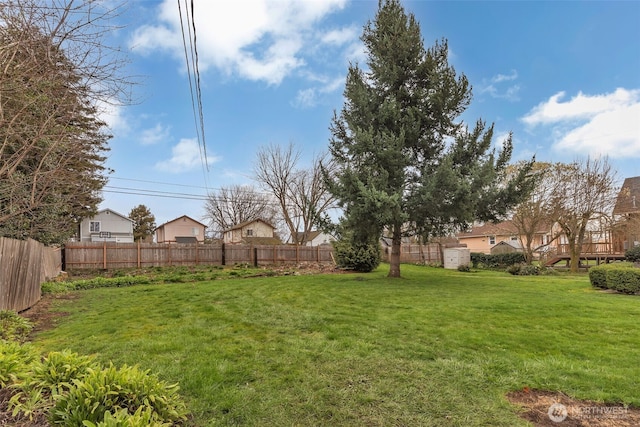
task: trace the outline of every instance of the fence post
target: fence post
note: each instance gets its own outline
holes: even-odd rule
[[[226,258],[225,251],[225,243],[223,242],[221,246],[221,265],[224,266],[226,265],[226,261],[225,256]]]
[[[107,268],[107,258],[106,253],[107,255],[106,245],[106,241],[107,240],[103,241],[103,269],[106,270]]]
[[[296,250],[295,255],[296,253],[296,264],[300,263],[299,262],[299,244],[296,244],[295,246]]]
[[[273,264],[276,264],[276,257],[277,259],[276,250],[276,246],[274,243],[273,248]]]
[[[196,241],[195,246],[195,261],[196,267],[198,264],[198,251],[199,247],[198,249],[199,244]]]
[[[137,268],[140,269],[141,267],[141,239],[138,239],[137,244]]]
[[[254,266],[254,267],[258,267],[258,249],[257,247],[253,247]]]
[[[320,247],[319,245],[315,248],[317,248],[317,262],[320,263]]]

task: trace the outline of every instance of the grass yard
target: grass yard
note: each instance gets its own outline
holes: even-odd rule
[[[559,390],[578,398],[640,406],[637,380],[640,376],[640,297],[602,293],[591,288],[587,276],[514,276],[497,272],[466,273],[403,264],[403,279],[386,279],[387,264],[370,274],[265,277],[79,291],[75,300],[58,301],[54,309],[70,313],[53,329],[39,333],[34,342],[44,351],[68,349],[84,354],[96,354],[101,362],[111,360],[117,365],[134,363],[159,374],[161,379],[178,383],[193,415],[192,425],[342,426],[519,426],[527,425],[504,397],[507,392],[528,387],[532,389]]]

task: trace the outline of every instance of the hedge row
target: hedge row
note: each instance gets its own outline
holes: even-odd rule
[[[525,257],[523,253],[519,252],[514,252],[512,253],[495,254],[473,253],[470,254],[472,264],[474,268],[482,267],[487,268],[506,268],[515,264],[520,264],[525,262]]]
[[[608,264],[592,267],[589,271],[589,276],[592,286],[605,289],[609,289],[624,293],[631,294],[640,293],[640,269],[636,268],[629,262]]]

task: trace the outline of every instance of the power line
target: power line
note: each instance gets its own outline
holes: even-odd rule
[[[178,0],[178,6],[182,38],[188,75],[190,93],[194,122],[203,172],[205,185],[207,184],[206,174],[209,170],[206,148],[206,144],[204,126],[204,115],[203,113],[198,55],[196,44],[196,31],[194,15],[194,1],[191,0],[190,11],[185,0],[186,24],[186,32],[184,23],[181,2],[182,1]],[[189,44],[187,48],[187,37]]]
[[[111,176],[106,177],[110,180],[112,179],[126,181],[145,183],[157,185],[162,185],[179,187],[201,189],[205,190],[209,194],[213,190],[217,191],[221,191],[224,189],[220,188],[210,187],[171,183],[149,180],[145,180],[119,177]],[[251,185],[246,185],[250,190],[253,193],[266,196],[273,196],[272,192],[261,191],[257,191],[257,189]],[[144,190],[140,189],[139,191],[154,191],[152,190]]]

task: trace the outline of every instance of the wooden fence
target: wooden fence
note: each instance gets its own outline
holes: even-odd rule
[[[261,245],[229,244],[216,245],[198,244],[116,243],[112,242],[75,242],[64,245],[64,270],[85,269],[138,268],[168,266],[219,265],[249,264],[254,265],[292,264],[297,263],[334,263],[333,247],[329,246]],[[401,263],[420,263],[425,264],[442,262],[440,246],[436,244],[420,245],[403,245],[401,249]],[[383,260],[388,261],[391,249],[384,249]]]
[[[61,270],[61,254],[59,248],[49,248],[40,243],[30,239],[23,241],[0,237],[0,310],[14,310],[18,312],[25,310],[34,305],[41,298],[41,283],[50,278],[56,277]]]
[[[245,263],[253,265],[311,262],[317,262],[322,263],[333,262],[333,249],[329,246],[317,246],[313,247],[284,245],[258,245],[224,244],[220,245],[194,244],[119,243],[110,242],[76,242],[65,245],[64,252],[64,270],[84,269],[140,268],[166,266],[221,265],[231,265]]]
[[[442,264],[442,255],[440,245],[436,243],[433,243],[424,245],[412,244],[404,244],[401,246],[400,263],[426,264]],[[383,248],[383,259],[388,262],[391,254],[391,248]]]

